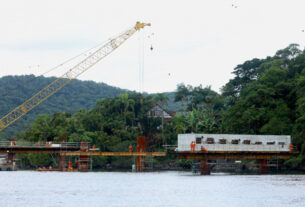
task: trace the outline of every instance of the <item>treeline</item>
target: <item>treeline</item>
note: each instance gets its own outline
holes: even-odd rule
[[[305,130],[305,51],[300,50],[298,44],[290,44],[287,48],[277,51],[273,57],[268,57],[264,59],[254,59],[237,66],[234,70],[235,77],[226,84],[222,89],[222,95],[225,99],[225,103],[227,107],[223,114],[223,120],[227,133],[233,133],[291,135],[292,135],[292,141],[296,148],[301,153],[298,157],[291,160],[287,163],[296,166],[304,165]]]

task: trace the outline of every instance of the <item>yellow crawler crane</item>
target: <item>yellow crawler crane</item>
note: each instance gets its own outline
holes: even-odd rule
[[[145,23],[137,22],[135,26],[122,33],[116,37],[110,40],[105,44],[99,48],[89,56],[76,65],[70,69],[64,74],[53,82],[37,93],[29,99],[19,106],[0,119],[0,131],[1,131],[12,124],[30,111],[65,86],[80,75],[86,71],[102,59],[111,53],[128,39],[137,31],[145,27],[146,26],[150,26],[150,23]]]

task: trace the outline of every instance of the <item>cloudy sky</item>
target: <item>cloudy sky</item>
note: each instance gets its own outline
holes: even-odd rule
[[[142,90],[149,92],[162,92],[175,90],[178,83],[190,84],[196,86],[200,84],[204,86],[211,85],[214,90],[218,91],[232,76],[231,72],[236,65],[253,58],[263,58],[274,55],[276,51],[285,47],[292,43],[298,43],[304,49],[305,33],[301,31],[305,29],[305,4],[304,0],[202,0],[175,1],[167,0],[140,0],[116,1],[86,0],[82,1],[70,0],[52,0],[48,1],[34,0],[21,1],[13,0],[0,0],[0,76],[30,74],[40,75],[55,66],[103,42],[134,25],[136,21],[152,22],[152,27],[147,29],[140,34],[136,34],[113,53],[80,77],[81,80],[91,80],[131,90],[139,90],[139,64],[144,61],[144,78]],[[73,62],[50,72],[46,76],[61,76]],[[139,40],[144,37],[144,47]],[[82,54],[75,62],[86,56]],[[139,57],[144,54],[144,60]],[[153,50],[149,50],[152,44]]]

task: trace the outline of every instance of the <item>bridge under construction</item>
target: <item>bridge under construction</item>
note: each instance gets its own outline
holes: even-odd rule
[[[292,151],[290,140],[290,136],[271,136],[251,135],[253,139],[247,135],[229,135],[193,134],[178,135],[178,146],[173,153],[181,159],[193,159],[200,160],[200,171],[202,175],[208,175],[211,171],[211,167],[208,160],[230,159],[235,160],[258,160],[259,168],[260,172],[265,173],[269,172],[269,160],[290,159],[292,155],[297,153]],[[136,158],[136,172],[143,172],[145,169],[145,157],[166,156],[166,152],[146,152],[146,137],[137,137],[137,148],[135,152],[131,151],[127,152],[101,152],[87,142],[73,143],[52,143],[48,142],[44,143],[34,143],[8,142],[0,142],[0,153],[6,153],[8,158],[8,165],[13,167],[16,154],[41,153],[58,154],[58,169],[52,169],[52,171],[76,171],[87,172],[89,168],[89,161],[91,156],[131,156]],[[78,157],[78,166],[73,170],[71,162],[67,166],[66,157],[73,156]],[[251,141],[253,142],[251,146]]]

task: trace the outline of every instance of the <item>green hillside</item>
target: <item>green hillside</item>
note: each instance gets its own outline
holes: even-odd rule
[[[90,109],[94,107],[99,99],[115,97],[122,93],[133,93],[135,92],[126,90],[111,86],[104,83],[98,83],[91,81],[87,81],[73,80],[72,82],[30,112],[12,125],[7,128],[0,133],[0,138],[5,138],[12,137],[14,133],[23,131],[24,129],[32,124],[38,114],[51,114],[58,112],[69,112],[74,113],[81,109]],[[25,75],[21,76],[7,76],[0,78],[0,117],[3,116],[49,84],[57,78],[53,77],[49,78],[41,76],[37,77],[33,75]],[[175,103],[174,100],[175,92],[169,92],[164,94],[169,97],[168,103],[165,107],[171,111],[176,111],[180,109],[180,103]]]
[[[38,114],[52,114],[56,112],[69,112],[73,113],[81,109],[90,109],[96,105],[96,101],[102,98],[106,98],[118,96],[121,93],[131,92],[119,88],[110,86],[104,83],[96,83],[92,81],[87,81],[73,80],[72,82],[30,112],[12,125],[3,131],[0,136],[4,137],[12,136],[15,132],[19,132],[23,130],[33,122]],[[7,76],[0,78],[0,115],[1,117],[22,103],[50,83],[56,79],[54,77],[48,78],[42,76],[36,77],[33,75],[25,75],[23,76]]]

